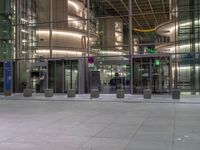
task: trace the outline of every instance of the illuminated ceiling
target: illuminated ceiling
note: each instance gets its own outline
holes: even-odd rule
[[[169,20],[169,0],[132,0],[133,20],[133,28],[135,28],[141,30],[150,30],[155,29],[155,27],[164,22]],[[103,10],[105,10],[106,14],[106,15],[117,16],[121,16],[121,17],[124,21],[128,23],[128,13],[129,15],[128,8],[128,4],[129,0],[99,0],[99,2],[100,3],[102,3]],[[139,33],[137,32],[138,35],[145,38],[152,39],[152,37],[155,39],[157,35],[153,32],[154,33]],[[98,0],[90,0],[93,1],[98,1]]]

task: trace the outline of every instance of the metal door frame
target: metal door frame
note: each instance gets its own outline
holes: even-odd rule
[[[169,82],[169,92],[171,95],[172,87],[172,61],[171,54],[143,54],[139,55],[133,55],[131,59],[132,59],[134,63],[134,59],[138,58],[142,59],[145,58],[149,58],[150,60],[150,72],[152,72],[152,58],[169,58],[169,79],[170,77]],[[152,88],[152,73],[150,73],[150,88]],[[132,91],[133,93],[133,89],[131,89]],[[134,85],[134,80],[133,83]]]
[[[1,64],[2,62],[3,66],[3,71],[2,69],[3,73],[3,91],[0,91],[0,93],[3,93],[4,92],[4,61],[0,61]]]
[[[60,58],[61,59],[57,58],[55,59],[48,59],[47,62],[47,71],[48,69],[47,74],[47,86],[49,89],[49,63],[50,61],[54,61],[54,62],[58,61],[62,62],[62,73],[61,77],[63,82],[65,81],[65,74],[64,76],[65,72],[64,73],[65,69],[65,65],[64,62],[67,61],[71,61],[75,60],[78,61],[77,67],[78,73],[77,77],[78,75],[77,83],[78,81],[77,85],[78,83],[77,87],[78,93],[82,90],[80,86],[80,83],[79,83],[81,79],[85,79],[81,77],[80,76],[80,68],[81,70],[80,64],[82,63],[81,58],[64,58],[66,59]],[[65,83],[63,83],[62,88],[62,93],[65,93]],[[55,90],[56,88],[56,84],[54,83],[55,88],[54,86]],[[56,75],[55,76],[56,78]]]

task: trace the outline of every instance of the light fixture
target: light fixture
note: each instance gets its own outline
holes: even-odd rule
[[[191,67],[189,66],[179,66],[178,69],[183,70],[188,70],[192,69],[192,65]],[[198,70],[200,69],[200,66],[195,66],[195,69]],[[173,72],[175,69],[175,67],[172,67]]]
[[[76,9],[76,10],[80,9],[80,6],[78,4],[73,1],[68,0],[68,5],[70,5]]]
[[[99,53],[106,54],[119,55],[123,55],[124,53],[123,52],[111,51],[102,51]]]
[[[81,38],[83,35],[82,33],[77,33],[69,31],[65,31],[53,30],[52,33],[54,35],[68,36],[72,36]],[[50,31],[48,30],[39,30],[35,32],[38,34],[44,34],[49,35]]]
[[[82,52],[70,50],[55,50],[55,48],[52,52],[54,53],[52,54],[59,54],[64,55],[68,54],[75,55],[82,55]],[[35,51],[37,52],[35,53],[44,54],[50,54],[50,50],[48,49],[39,49]]]

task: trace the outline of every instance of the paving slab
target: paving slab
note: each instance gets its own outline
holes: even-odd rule
[[[200,103],[132,103],[109,101],[84,101],[84,102],[76,100],[70,101],[60,101],[54,100],[50,101],[38,100],[0,100],[0,149],[3,150],[82,150],[199,150],[200,144]]]

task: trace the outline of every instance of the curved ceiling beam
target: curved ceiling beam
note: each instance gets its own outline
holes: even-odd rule
[[[155,31],[155,27],[154,29],[141,29],[133,28],[134,31],[139,32],[147,33],[148,32],[154,32]]]

